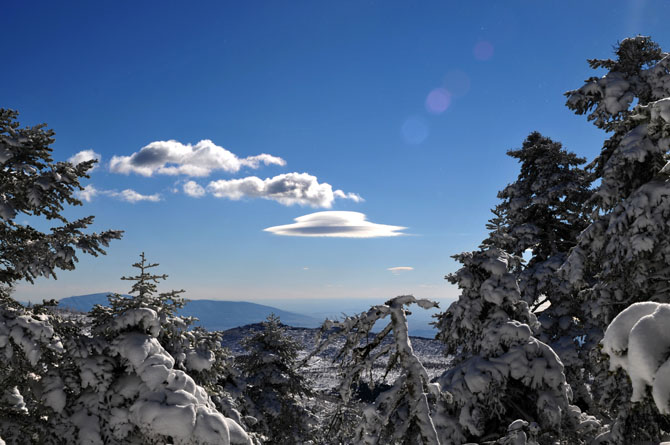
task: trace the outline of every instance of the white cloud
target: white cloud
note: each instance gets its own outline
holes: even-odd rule
[[[96,189],[92,184],[88,185],[82,190],[75,192],[75,196],[79,199],[90,203],[95,196],[101,195],[108,196],[132,203],[143,201],[157,202],[161,200],[160,194],[144,195],[139,193],[131,189],[126,189],[120,192],[112,190],[102,190]]]
[[[68,159],[68,163],[69,162],[75,165],[86,161],[93,160],[97,160],[99,163],[94,164],[90,171],[91,171],[97,168],[99,164],[102,156],[91,149],[88,150],[84,150],[77,153]]]
[[[386,237],[404,235],[400,231],[406,229],[406,227],[378,224],[366,220],[365,214],[357,212],[345,211],[322,211],[295,218],[296,223],[263,229],[277,235],[294,236],[321,237],[364,238]]]
[[[160,194],[144,195],[139,193],[131,189],[126,189],[120,192],[112,191],[107,191],[106,194],[126,202],[135,203],[143,201],[157,202],[161,200]]]
[[[360,195],[353,193],[345,193],[341,190],[335,190],[333,193],[336,198],[349,199],[354,201],[355,202],[360,203],[358,202],[363,202],[364,200]]]
[[[244,198],[260,198],[274,200],[284,205],[308,205],[315,208],[330,208],[336,198],[353,200],[358,203],[363,200],[359,195],[338,190],[333,191],[332,186],[327,183],[319,183],[317,177],[304,173],[287,173],[263,180],[254,176],[237,179],[211,181],[207,187],[207,191],[216,197],[237,200]]]
[[[228,150],[215,144],[210,140],[202,140],[194,145],[181,143],[174,140],[152,142],[129,156],[113,156],[110,162],[110,168],[112,172],[125,174],[134,173],[146,176],[151,176],[155,173],[169,175],[183,175],[195,177],[206,177],[214,170],[221,170],[231,173],[238,172],[242,167],[257,168],[262,164],[267,165],[273,164],[282,166],[287,164],[282,158],[266,154],[240,158]]]
[[[390,271],[395,275],[400,273],[414,270],[414,268],[409,266],[399,266],[395,267],[391,267],[386,269]]]
[[[83,190],[79,190],[75,191],[75,196],[76,198],[86,202],[90,202],[95,196],[99,194],[99,190],[98,190],[91,184],[86,186],[85,186]]]
[[[187,181],[183,186],[183,190],[186,195],[193,197],[200,197],[204,196],[206,192],[204,188],[195,182],[193,181]]]

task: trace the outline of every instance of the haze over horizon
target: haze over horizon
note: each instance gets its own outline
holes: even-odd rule
[[[0,75],[1,106],[18,110],[22,126],[44,122],[56,132],[53,155],[56,161],[100,159],[80,197],[85,205],[66,210],[66,217],[96,215],[94,230],[124,229],[124,239],[112,242],[105,257],[80,256],[76,271],[58,272],[58,279],[18,284],[14,297],[30,301],[109,291],[128,292],[129,285],[118,278],[135,274],[131,266],[144,250],[149,261],[160,263],[156,271],[171,276],[159,289],[186,289],[184,297],[263,302],[301,300],[307,308],[327,299],[381,300],[404,294],[447,302],[459,292],[442,278],[458,266],[449,256],[478,247],[498,191],[518,176],[518,164],[504,153],[519,146],[530,131],[540,131],[589,161],[601,150],[603,133],[565,107],[563,92],[579,87],[593,73],[585,59],[612,57],[612,43],[637,34],[649,35],[664,48],[670,47],[670,34],[663,18],[670,16],[670,4],[650,1],[600,1],[587,2],[412,2],[264,3],[254,5],[206,2],[192,5],[170,2],[135,4],[132,13],[113,3],[76,2],[67,8],[51,2],[26,1],[3,6],[3,35],[14,37],[4,56],[11,66]],[[49,227],[44,221],[25,219],[41,231]]]

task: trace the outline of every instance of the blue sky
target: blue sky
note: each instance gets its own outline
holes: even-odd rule
[[[112,244],[106,257],[93,258],[82,255],[76,271],[59,273],[58,280],[38,280],[35,285],[18,284],[15,296],[28,301],[105,291],[127,291],[127,282],[120,281],[142,250],[170,276],[165,288],[186,288],[188,297],[245,300],[301,299],[386,298],[405,293],[446,301],[458,294],[442,277],[458,268],[451,255],[478,247],[498,191],[518,176],[517,164],[504,154],[535,130],[562,142],[567,148],[591,160],[598,152],[605,135],[565,107],[563,94],[593,74],[585,59],[610,57],[617,41],[636,34],[649,35],[668,51],[670,32],[663,18],[670,16],[670,2],[637,1],[306,2],[93,2],[13,2],[2,5],[3,68],[0,72],[0,106],[19,110],[22,124],[46,123],[56,131],[54,158],[64,161],[87,149],[101,156],[100,166],[91,173],[86,204],[66,211],[69,217],[96,215],[95,229],[125,229],[125,238]],[[355,235],[368,237],[303,236],[299,234]],[[300,228],[265,230],[296,223],[298,217]]]

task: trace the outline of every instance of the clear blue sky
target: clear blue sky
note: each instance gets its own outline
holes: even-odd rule
[[[670,3],[663,1],[469,1],[465,2],[365,1],[327,2],[65,2],[4,2],[0,16],[3,50],[0,74],[0,106],[19,110],[22,124],[46,123],[56,131],[54,158],[63,161],[86,149],[101,155],[100,167],[91,173],[89,202],[66,213],[71,217],[95,214],[95,229],[123,229],[126,236],[111,245],[105,258],[81,256],[76,272],[60,272],[58,280],[40,280],[33,286],[19,283],[15,297],[26,300],[108,291],[127,291],[127,282],[120,281],[142,250],[171,277],[164,288],[185,288],[189,298],[218,298],[255,301],[277,298],[385,298],[404,293],[444,300],[457,294],[442,277],[458,267],[449,256],[478,247],[498,191],[518,176],[517,164],[505,155],[535,129],[564,143],[565,147],[592,160],[606,135],[565,108],[563,93],[593,74],[585,59],[610,57],[617,41],[636,34],[650,35],[667,51],[670,47]],[[304,234],[367,235],[363,238],[295,236]],[[302,216],[300,228],[264,230],[293,223]],[[211,159],[219,159],[219,168],[206,168]],[[323,211],[359,212],[315,215]],[[344,221],[347,230],[332,228]]]

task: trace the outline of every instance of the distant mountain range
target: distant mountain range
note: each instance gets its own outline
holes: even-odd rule
[[[267,316],[273,313],[279,317],[282,323],[290,326],[314,328],[320,326],[323,320],[315,317],[282,310],[275,307],[248,302],[215,300],[190,300],[179,313],[179,315],[196,317],[200,320],[194,324],[210,330],[225,330],[250,324],[259,323],[265,320]],[[83,312],[89,312],[95,304],[106,305],[108,301],[106,296],[111,293],[97,293],[64,298],[59,301],[60,307]]]
[[[313,328],[320,327],[325,318],[336,319],[341,319],[344,313],[352,315],[368,310],[371,305],[383,303],[384,300],[368,300],[346,300],[302,301],[276,301],[281,305],[290,309],[302,308],[308,314],[303,314],[267,305],[241,301],[207,300],[190,300],[178,314],[185,316],[190,316],[200,319],[194,324],[210,330],[225,330],[262,322],[272,313],[278,316],[283,324],[295,327]],[[428,311],[415,307],[411,307],[412,313],[408,318],[410,335],[428,338],[434,338],[437,331],[431,324],[434,320],[432,316],[439,309],[433,309]],[[58,306],[83,312],[89,312],[96,304],[107,305],[110,292],[67,297],[60,300]]]

